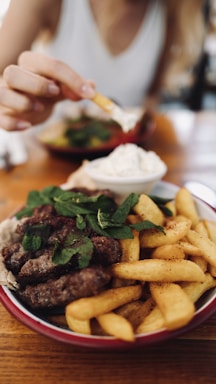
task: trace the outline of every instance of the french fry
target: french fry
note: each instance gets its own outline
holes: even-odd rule
[[[177,329],[187,324],[191,321],[193,317],[195,312],[195,308],[193,303],[188,296],[180,286],[180,285],[172,283],[154,283],[150,283],[150,290],[154,299],[160,310],[164,318],[165,325],[167,329],[172,330]]]
[[[111,313],[100,314],[102,315],[97,316],[97,320],[102,328],[107,334],[111,335],[128,342],[133,342],[135,338],[135,337],[131,323],[128,320],[121,316],[113,312],[109,312]]]
[[[90,320],[82,320],[75,318],[69,313],[68,312],[68,308],[66,307],[65,315],[67,324],[71,330],[78,333],[90,335],[91,333],[91,331]]]
[[[197,264],[202,270],[204,272],[206,272],[208,267],[208,264],[206,260],[201,256],[190,256],[190,260]]]
[[[139,325],[137,328],[135,333],[138,334],[147,333],[160,330],[165,328],[165,323],[164,318],[160,310],[156,305],[152,310],[143,320]]]
[[[178,242],[179,245],[182,249],[186,255],[197,256],[202,256],[202,254],[201,250],[197,247],[193,245],[189,242],[183,239]]]
[[[168,227],[166,228],[165,229],[165,234],[157,230],[153,229],[142,231],[141,235],[140,233],[140,238],[141,248],[155,248],[164,245],[170,244],[174,244],[185,237],[190,228],[190,221],[186,220],[184,221],[176,222],[174,221],[170,222]]]
[[[129,261],[127,262],[139,260],[140,253],[140,249],[139,232],[135,230],[133,230],[133,236],[135,236],[131,239],[126,239],[120,240],[122,251],[121,261],[124,262]]]
[[[201,282],[205,280],[205,275],[201,269],[196,264],[191,261],[187,260],[173,260],[151,259],[145,259],[139,261],[127,263],[116,263],[111,266],[111,274],[116,277],[124,279],[133,279],[143,281],[171,282],[178,281],[199,281]]]
[[[216,222],[215,222],[208,220],[203,220],[203,223],[206,228],[208,235],[208,236],[210,239],[211,240],[216,244]]]
[[[195,226],[194,230],[199,233],[199,234],[203,236],[208,237],[208,233],[207,229],[204,224],[203,221],[199,221],[197,225]]]
[[[148,195],[142,194],[141,193],[138,203],[133,207],[133,211],[142,219],[140,220],[148,220],[152,222],[157,225],[162,225],[164,221],[164,217],[162,212],[154,202]]]
[[[204,282],[196,282],[186,283],[182,283],[182,287],[184,291],[189,297],[194,304],[205,292],[206,292],[210,289],[216,287],[216,280],[208,273],[206,273],[206,276]]]
[[[185,254],[182,248],[179,244],[166,244],[168,245],[163,245],[156,248],[154,250],[151,255],[151,258],[162,259],[183,259],[185,258]]]
[[[68,316],[71,316],[81,320],[87,320],[92,318],[97,317],[102,314],[109,312],[120,306],[132,301],[139,299],[142,294],[142,285],[136,285],[134,286],[129,286],[111,289],[109,289],[96,296],[85,298],[78,299],[67,305],[66,309]]]
[[[138,301],[132,302],[123,306],[123,307],[118,308],[115,312],[120,315],[126,318],[131,323],[134,330],[135,330],[145,317],[149,314],[152,309],[154,305],[153,301],[151,297],[148,298],[148,299],[143,302],[142,301]]]
[[[197,224],[199,221],[199,217],[194,200],[190,192],[185,188],[180,188],[175,197],[175,202],[177,213],[182,215],[190,219],[192,223],[192,227],[194,228]]]
[[[199,248],[202,253],[202,255],[210,265],[216,267],[216,244],[208,238],[204,236],[200,235],[200,234],[193,230],[189,230],[187,234],[187,238],[191,243],[193,245]]]
[[[173,217],[177,216],[176,215],[176,210],[175,201],[173,200],[170,201],[165,204],[165,207],[169,209],[172,213]]]

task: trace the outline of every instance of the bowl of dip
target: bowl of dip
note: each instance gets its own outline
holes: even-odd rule
[[[123,144],[114,149],[108,156],[102,157],[88,162],[85,168],[87,174],[99,189],[109,189],[115,194],[117,198],[122,199],[132,192],[140,194],[140,193],[144,193],[148,194],[163,177],[167,171],[167,166],[154,151],[147,151],[135,144],[131,143],[126,144]]]

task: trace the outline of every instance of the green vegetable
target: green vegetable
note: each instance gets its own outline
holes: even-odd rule
[[[66,264],[75,254],[78,259],[79,268],[83,268],[87,266],[91,259],[93,251],[93,245],[90,239],[86,236],[84,236],[82,231],[88,226],[95,232],[100,235],[117,239],[133,238],[133,234],[132,229],[134,228],[139,231],[150,229],[155,229],[164,233],[164,228],[146,220],[136,224],[126,224],[127,217],[131,210],[138,201],[139,195],[132,193],[126,198],[120,206],[117,206],[114,200],[105,195],[101,195],[87,196],[83,193],[70,191],[65,191],[58,187],[54,186],[50,186],[40,191],[31,191],[28,196],[26,206],[15,215],[19,219],[25,216],[31,216],[35,208],[42,205],[52,205],[56,210],[58,214],[68,217],[72,217],[76,219],[76,225],[77,231],[69,235],[63,244],[56,242],[53,253],[53,262],[57,264]],[[23,241],[23,246],[25,250],[36,251],[45,246],[49,237],[51,229],[49,225],[39,225],[27,226]],[[153,200],[162,208],[167,200],[153,196]]]
[[[102,122],[96,119],[87,119],[86,117],[86,121],[81,124],[83,125],[79,128],[70,127],[65,131],[65,136],[68,140],[70,146],[77,147],[93,147],[107,141],[111,136],[110,123],[104,121]],[[73,121],[67,123],[73,126]]]

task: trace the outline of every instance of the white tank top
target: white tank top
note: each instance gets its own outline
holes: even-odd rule
[[[143,103],[145,95],[153,79],[155,71],[164,41],[165,29],[165,12],[159,0],[153,1],[150,5],[147,13],[135,38],[126,51],[116,55],[112,55],[104,44],[100,36],[91,11],[90,5],[88,0],[64,0],[58,30],[55,38],[48,47],[49,54],[65,62],[84,77],[93,80],[96,84],[97,90],[112,98],[125,107],[141,106]]]

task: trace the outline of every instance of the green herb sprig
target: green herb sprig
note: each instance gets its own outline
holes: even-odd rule
[[[148,229],[155,229],[165,233],[164,228],[153,223],[147,220],[134,224],[126,224],[126,220],[128,215],[137,203],[139,198],[138,194],[132,193],[125,199],[121,205],[117,206],[113,199],[105,195],[101,194],[91,196],[87,196],[83,193],[71,191],[64,191],[59,187],[53,186],[49,186],[40,191],[31,191],[28,196],[26,206],[16,214],[17,219],[32,216],[34,209],[39,206],[46,205],[53,205],[58,214],[76,219],[76,226],[78,231],[80,231],[80,235],[75,238],[70,235],[61,246],[57,243],[54,248],[53,261],[58,264],[62,264],[66,263],[76,254],[80,254],[79,263],[79,267],[82,268],[88,265],[92,255],[93,247],[91,240],[82,234],[82,231],[88,226],[97,234],[117,239],[133,238],[133,229],[140,231]],[[35,251],[41,248],[45,244],[49,234],[50,228],[46,227],[42,226],[34,226],[27,229],[23,241],[23,245],[25,249]],[[158,200],[154,197],[155,202],[161,205],[165,204],[166,200]]]

